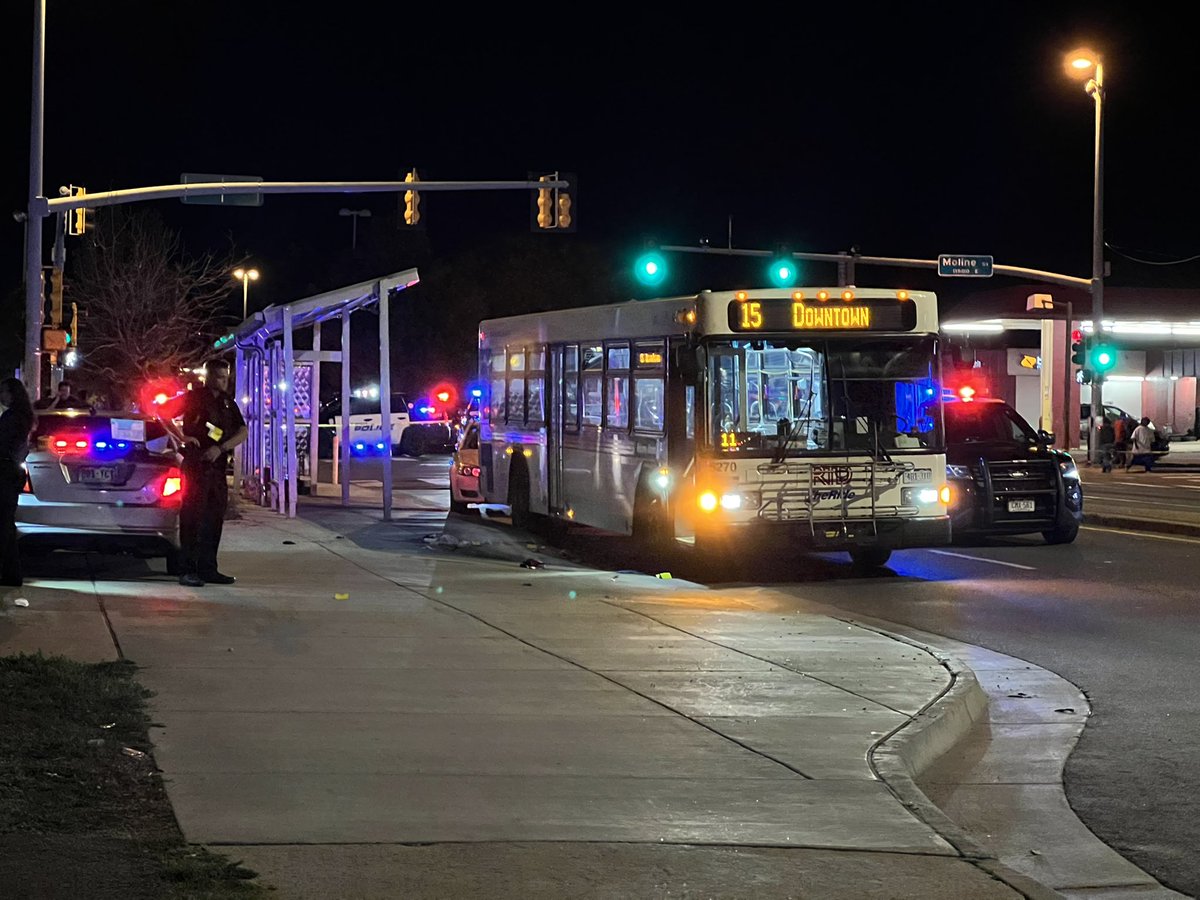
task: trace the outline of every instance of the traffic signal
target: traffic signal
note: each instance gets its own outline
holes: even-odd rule
[[[573,230],[573,218],[571,210],[572,204],[572,197],[566,190],[559,190],[557,200],[557,229],[566,231]]]
[[[420,196],[418,190],[407,190],[404,195],[405,205],[404,220],[407,225],[412,226],[417,224],[420,220],[419,206],[420,202]],[[414,184],[419,181],[415,167],[405,175],[405,182]]]
[[[1071,361],[1074,365],[1081,367],[1087,365],[1086,354],[1086,347],[1082,331],[1075,329],[1072,333],[1072,341],[1071,348],[1072,352]]]
[[[1080,370],[1080,383],[1087,385],[1091,384],[1093,380],[1093,373],[1088,369],[1085,368]]]
[[[88,215],[88,210],[85,206],[67,211],[68,221],[67,234],[74,236],[83,236],[91,226]],[[86,188],[72,185],[69,188],[69,195],[74,198],[80,198],[86,195]]]
[[[664,257],[655,249],[650,247],[635,260],[634,271],[635,277],[639,283],[647,286],[654,287],[661,285],[666,279],[668,272],[668,268]]]
[[[772,284],[778,287],[791,287],[798,278],[798,268],[795,260],[788,248],[779,248],[771,262],[768,271],[768,277]]]
[[[536,222],[539,229],[549,229],[554,227],[555,212],[552,188],[538,188],[536,201],[537,205]],[[547,182],[553,180],[550,175],[543,175],[538,178],[538,182]]]
[[[1089,353],[1089,366],[1098,375],[1102,376],[1110,371],[1117,365],[1117,350],[1112,344],[1097,342],[1091,349]]]

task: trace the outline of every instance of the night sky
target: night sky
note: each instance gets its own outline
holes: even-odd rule
[[[666,243],[726,242],[730,220],[734,247],[833,252],[855,246],[867,254],[932,258],[941,252],[993,254],[997,262],[1090,275],[1093,103],[1063,72],[1062,55],[1080,44],[1096,45],[1107,58],[1107,233],[1114,285],[1191,286],[1200,278],[1200,264],[1147,265],[1200,254],[1196,69],[1192,23],[1167,16],[1166,5],[1025,3],[838,5],[797,4],[790,11],[735,5],[718,17],[702,6],[669,15],[594,6],[540,10],[518,6],[426,8],[368,2],[316,5],[317,14],[286,3],[188,4],[47,0],[46,193],[69,181],[96,190],[178,182],[181,172],[248,174],[275,180],[392,180],[414,165],[426,180],[510,180],[549,168],[578,174],[577,233],[546,240],[609,241],[635,248],[645,235]],[[351,221],[336,214],[344,206],[395,213],[394,197],[267,197],[262,208],[213,209],[160,200],[161,211],[194,250],[233,241],[267,271],[284,246],[303,246],[316,256],[349,243]],[[425,195],[426,234],[435,256],[503,232],[529,232],[529,197],[509,192]],[[12,0],[3,11],[4,70],[10,113],[3,191],[10,211],[25,207],[32,2]],[[951,300],[977,285],[913,271],[860,270],[858,283],[932,287]],[[7,218],[2,255],[5,288],[18,285],[22,274],[21,226]],[[265,277],[253,290],[261,303],[280,300],[285,277]],[[833,281],[833,269],[816,267],[808,282]],[[360,221],[360,234],[385,225],[377,218]],[[745,286],[714,283],[681,288]]]

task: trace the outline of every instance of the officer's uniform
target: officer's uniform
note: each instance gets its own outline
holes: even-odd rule
[[[233,398],[223,392],[216,393],[207,386],[188,392],[182,416],[182,429],[184,436],[198,439],[199,446],[188,445],[184,447],[183,478],[183,493],[180,515],[180,541],[183,553],[182,566],[184,574],[211,575],[218,571],[216,557],[221,537],[228,496],[226,473],[229,453],[222,453],[212,462],[204,460],[204,452],[246,427],[244,419]]]

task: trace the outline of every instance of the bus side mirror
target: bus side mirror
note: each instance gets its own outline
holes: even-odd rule
[[[682,381],[689,386],[699,383],[701,367],[699,348],[683,346],[676,350],[676,362]]]

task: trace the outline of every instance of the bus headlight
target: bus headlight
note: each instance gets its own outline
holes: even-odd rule
[[[721,507],[728,510],[736,510],[741,508],[742,504],[742,495],[738,492],[721,494],[720,503]]]
[[[654,478],[655,485],[660,489],[665,490],[669,488],[670,484],[670,470],[667,468],[660,468]]]
[[[909,507],[916,506],[929,506],[940,503],[949,505],[951,498],[951,490],[948,485],[944,485],[939,488],[926,487],[920,488],[907,488],[902,491],[902,504]]]

